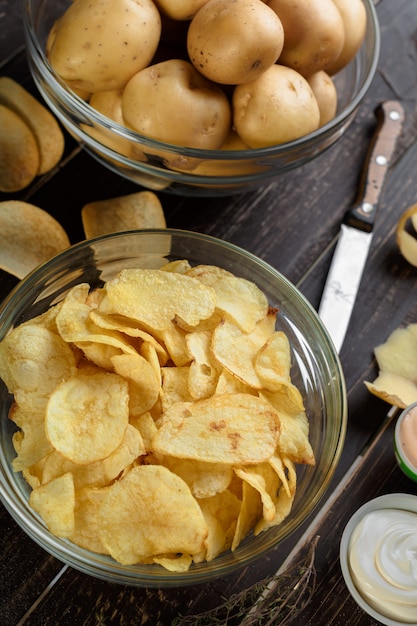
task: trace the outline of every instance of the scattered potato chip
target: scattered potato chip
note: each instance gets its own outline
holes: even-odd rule
[[[78,374],[58,385],[49,397],[45,417],[46,434],[53,446],[64,456],[75,463],[86,464],[104,459],[121,444],[128,423],[129,409],[128,383],[120,376],[106,372],[97,371],[94,375]]]
[[[411,324],[406,327],[395,329],[385,342],[375,347],[374,351],[379,370],[378,375],[374,382],[364,381],[369,392],[394,406],[405,408],[410,404],[417,401],[417,324]]]
[[[87,239],[111,233],[139,229],[162,229],[167,227],[162,206],[157,195],[151,191],[141,191],[128,195],[89,203],[84,206],[81,213],[84,231]]]
[[[50,111],[33,96],[23,87],[18,83],[9,77],[3,76],[0,79],[0,103],[13,111],[21,118],[30,129],[33,134],[36,141],[39,153],[39,165],[36,174],[44,174],[54,168],[59,162],[62,156],[65,146],[63,133],[57,121]]]
[[[199,506],[185,482],[165,467],[156,465],[142,465],[134,468],[120,480],[114,483],[110,488],[100,507],[100,538],[108,551],[119,563],[126,564],[152,561],[153,557],[162,557],[172,554],[197,555],[204,551],[208,532],[207,525]]]
[[[38,173],[39,167],[39,152],[35,137],[30,129],[24,121],[13,111],[0,103],[0,191],[10,193],[22,190],[32,182]]]
[[[69,537],[74,533],[75,518],[74,514],[75,502],[75,494],[72,473],[67,473],[60,477],[36,488],[30,493],[29,502],[31,506],[43,519],[51,533],[59,537]]]
[[[50,259],[56,254],[70,246],[70,242],[66,233],[62,227],[51,215],[34,205],[19,200],[7,200],[0,203],[0,268],[20,279],[25,276],[40,264]]]
[[[275,330],[276,314],[254,287],[216,266],[191,266],[187,260],[161,264],[161,269],[127,270],[92,292],[87,282],[75,286],[49,311],[15,328],[0,344],[0,375],[15,398],[9,415],[19,429],[12,437],[16,452],[13,469],[22,473],[32,490],[31,503],[51,530],[86,549],[109,555],[123,564],[153,563],[175,572],[185,572],[195,563],[213,559],[226,550],[236,550],[248,533],[257,534],[281,522],[290,513],[296,489],[295,463],[312,464],[316,461],[309,440],[309,425],[301,394],[291,381],[291,352],[287,336]],[[67,499],[61,508],[59,485]]]
[[[417,267],[417,238],[407,231],[407,226],[410,221],[413,226],[415,231],[417,230],[417,204],[414,204],[405,211],[398,222],[396,230],[396,241],[402,255],[411,265]]]

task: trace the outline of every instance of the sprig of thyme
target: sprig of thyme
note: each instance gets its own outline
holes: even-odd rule
[[[295,562],[282,573],[268,577],[256,583],[250,587],[232,596],[217,607],[201,613],[190,616],[179,616],[172,622],[172,626],[285,626],[308,604],[314,592],[316,581],[316,572],[314,564],[315,552],[319,538],[317,535],[310,544],[307,554],[302,560]]]

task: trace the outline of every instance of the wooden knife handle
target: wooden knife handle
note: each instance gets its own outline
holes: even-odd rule
[[[378,204],[397,141],[401,133],[404,117],[404,111],[402,105],[397,101],[391,100],[384,102],[376,108],[375,113],[377,120],[377,126],[366,157],[363,169],[358,199],[353,208],[347,212],[344,222],[349,225],[367,232],[372,231]]]

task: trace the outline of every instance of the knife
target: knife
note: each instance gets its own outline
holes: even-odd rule
[[[404,119],[404,109],[398,101],[389,100],[382,103],[375,110],[377,126],[365,160],[358,196],[352,208],[345,214],[318,311],[319,316],[330,334],[338,354],[344,341],[371,243],[375,218],[380,197]]]

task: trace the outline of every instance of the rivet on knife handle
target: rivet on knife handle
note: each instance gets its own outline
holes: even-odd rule
[[[369,148],[363,171],[358,198],[354,206],[346,214],[343,222],[367,232],[372,231],[379,200],[381,193],[396,145],[397,140],[401,132],[404,118],[404,111],[402,106],[398,101],[390,100],[382,103],[375,111],[378,123],[373,140]],[[379,132],[384,126],[384,133]]]

